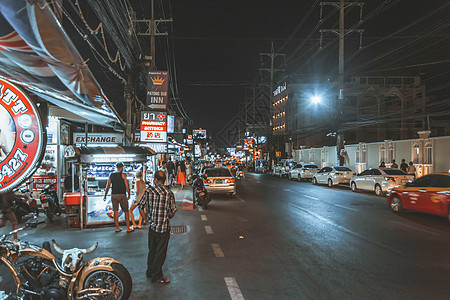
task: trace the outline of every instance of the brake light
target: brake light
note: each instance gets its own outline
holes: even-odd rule
[[[384,179],[388,181],[392,181],[395,182],[395,178],[393,177],[384,177]]]
[[[338,172],[334,174],[338,175],[342,175],[344,174],[340,172]]]
[[[231,178],[233,179],[227,179],[226,178],[225,183],[234,183],[235,181],[235,179]]]
[[[203,181],[205,184],[210,183],[211,183],[211,180],[205,179]]]

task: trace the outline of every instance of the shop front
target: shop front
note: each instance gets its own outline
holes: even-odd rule
[[[115,171],[115,164],[121,161],[124,165],[124,173],[126,173],[130,185],[131,195],[129,202],[130,207],[134,201],[136,196],[135,192],[135,175],[137,171],[142,171],[147,179],[153,178],[156,166],[156,159],[155,152],[146,147],[121,146],[113,147],[83,147],[68,146],[65,150],[64,156],[67,162],[71,164],[72,169],[77,171],[80,189],[80,193],[72,194],[66,194],[66,208],[68,199],[71,205],[78,205],[81,212],[81,226],[99,225],[106,224],[113,224],[113,214],[110,193],[105,202],[103,200],[108,180],[110,174]],[[139,219],[139,213],[137,209],[133,212],[135,218]],[[85,204],[80,206],[82,195],[83,196]],[[120,209],[119,216],[122,216],[123,212]],[[78,197],[78,201],[72,200]]]

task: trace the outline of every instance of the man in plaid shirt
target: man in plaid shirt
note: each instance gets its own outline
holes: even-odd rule
[[[148,242],[149,252],[147,262],[148,267],[146,272],[147,278],[150,278],[152,283],[163,284],[171,283],[169,279],[163,277],[162,267],[165,261],[170,235],[170,220],[175,215],[176,209],[175,199],[174,195],[170,189],[164,185],[166,177],[163,171],[156,171],[154,178],[154,186],[147,188],[139,204],[141,210],[145,209],[147,213],[150,225],[149,229]]]

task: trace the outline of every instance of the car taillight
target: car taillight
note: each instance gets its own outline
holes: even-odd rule
[[[234,183],[235,181],[235,179],[227,179],[226,178],[225,183]]]
[[[388,181],[392,181],[395,182],[395,178],[393,177],[384,177],[384,179]]]
[[[340,172],[338,172],[334,174],[338,175],[342,175],[344,174]]]
[[[205,179],[203,181],[205,184],[210,183],[211,183],[211,180]]]

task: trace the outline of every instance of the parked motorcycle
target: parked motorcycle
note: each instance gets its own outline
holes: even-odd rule
[[[42,207],[43,208],[48,219],[52,222],[53,222],[54,216],[59,216],[62,212],[62,210],[60,206],[58,198],[57,193],[54,187],[55,183],[47,185],[46,185],[40,194],[40,199]]]
[[[12,241],[6,239],[10,236],[27,228],[34,228],[41,223],[30,220],[22,227],[2,236],[0,240],[0,268],[1,272],[0,293],[1,299],[48,299],[59,300],[66,299],[70,300],[89,299],[107,299],[124,300],[129,299],[132,289],[132,279],[127,269],[119,262],[111,258],[102,257],[93,259],[86,264],[83,259],[83,255],[93,252],[97,248],[98,242],[86,249],[63,249],[52,239],[54,249],[63,255],[61,264],[57,263],[51,251],[49,242],[44,242],[42,247],[31,243],[18,240]]]
[[[12,205],[13,205],[13,210],[15,214],[18,221],[19,223],[22,219],[22,218],[28,214],[32,213],[36,216],[38,216],[39,212],[38,213],[37,201],[31,197],[31,194],[29,190],[25,188],[14,191],[15,195]]]
[[[199,174],[195,174],[193,177],[193,181],[192,185],[193,189],[193,200],[195,204],[195,205],[200,206],[204,209],[208,209],[207,208],[208,205],[211,200],[211,196],[206,189],[206,188],[204,184],[203,177],[198,175]]]

